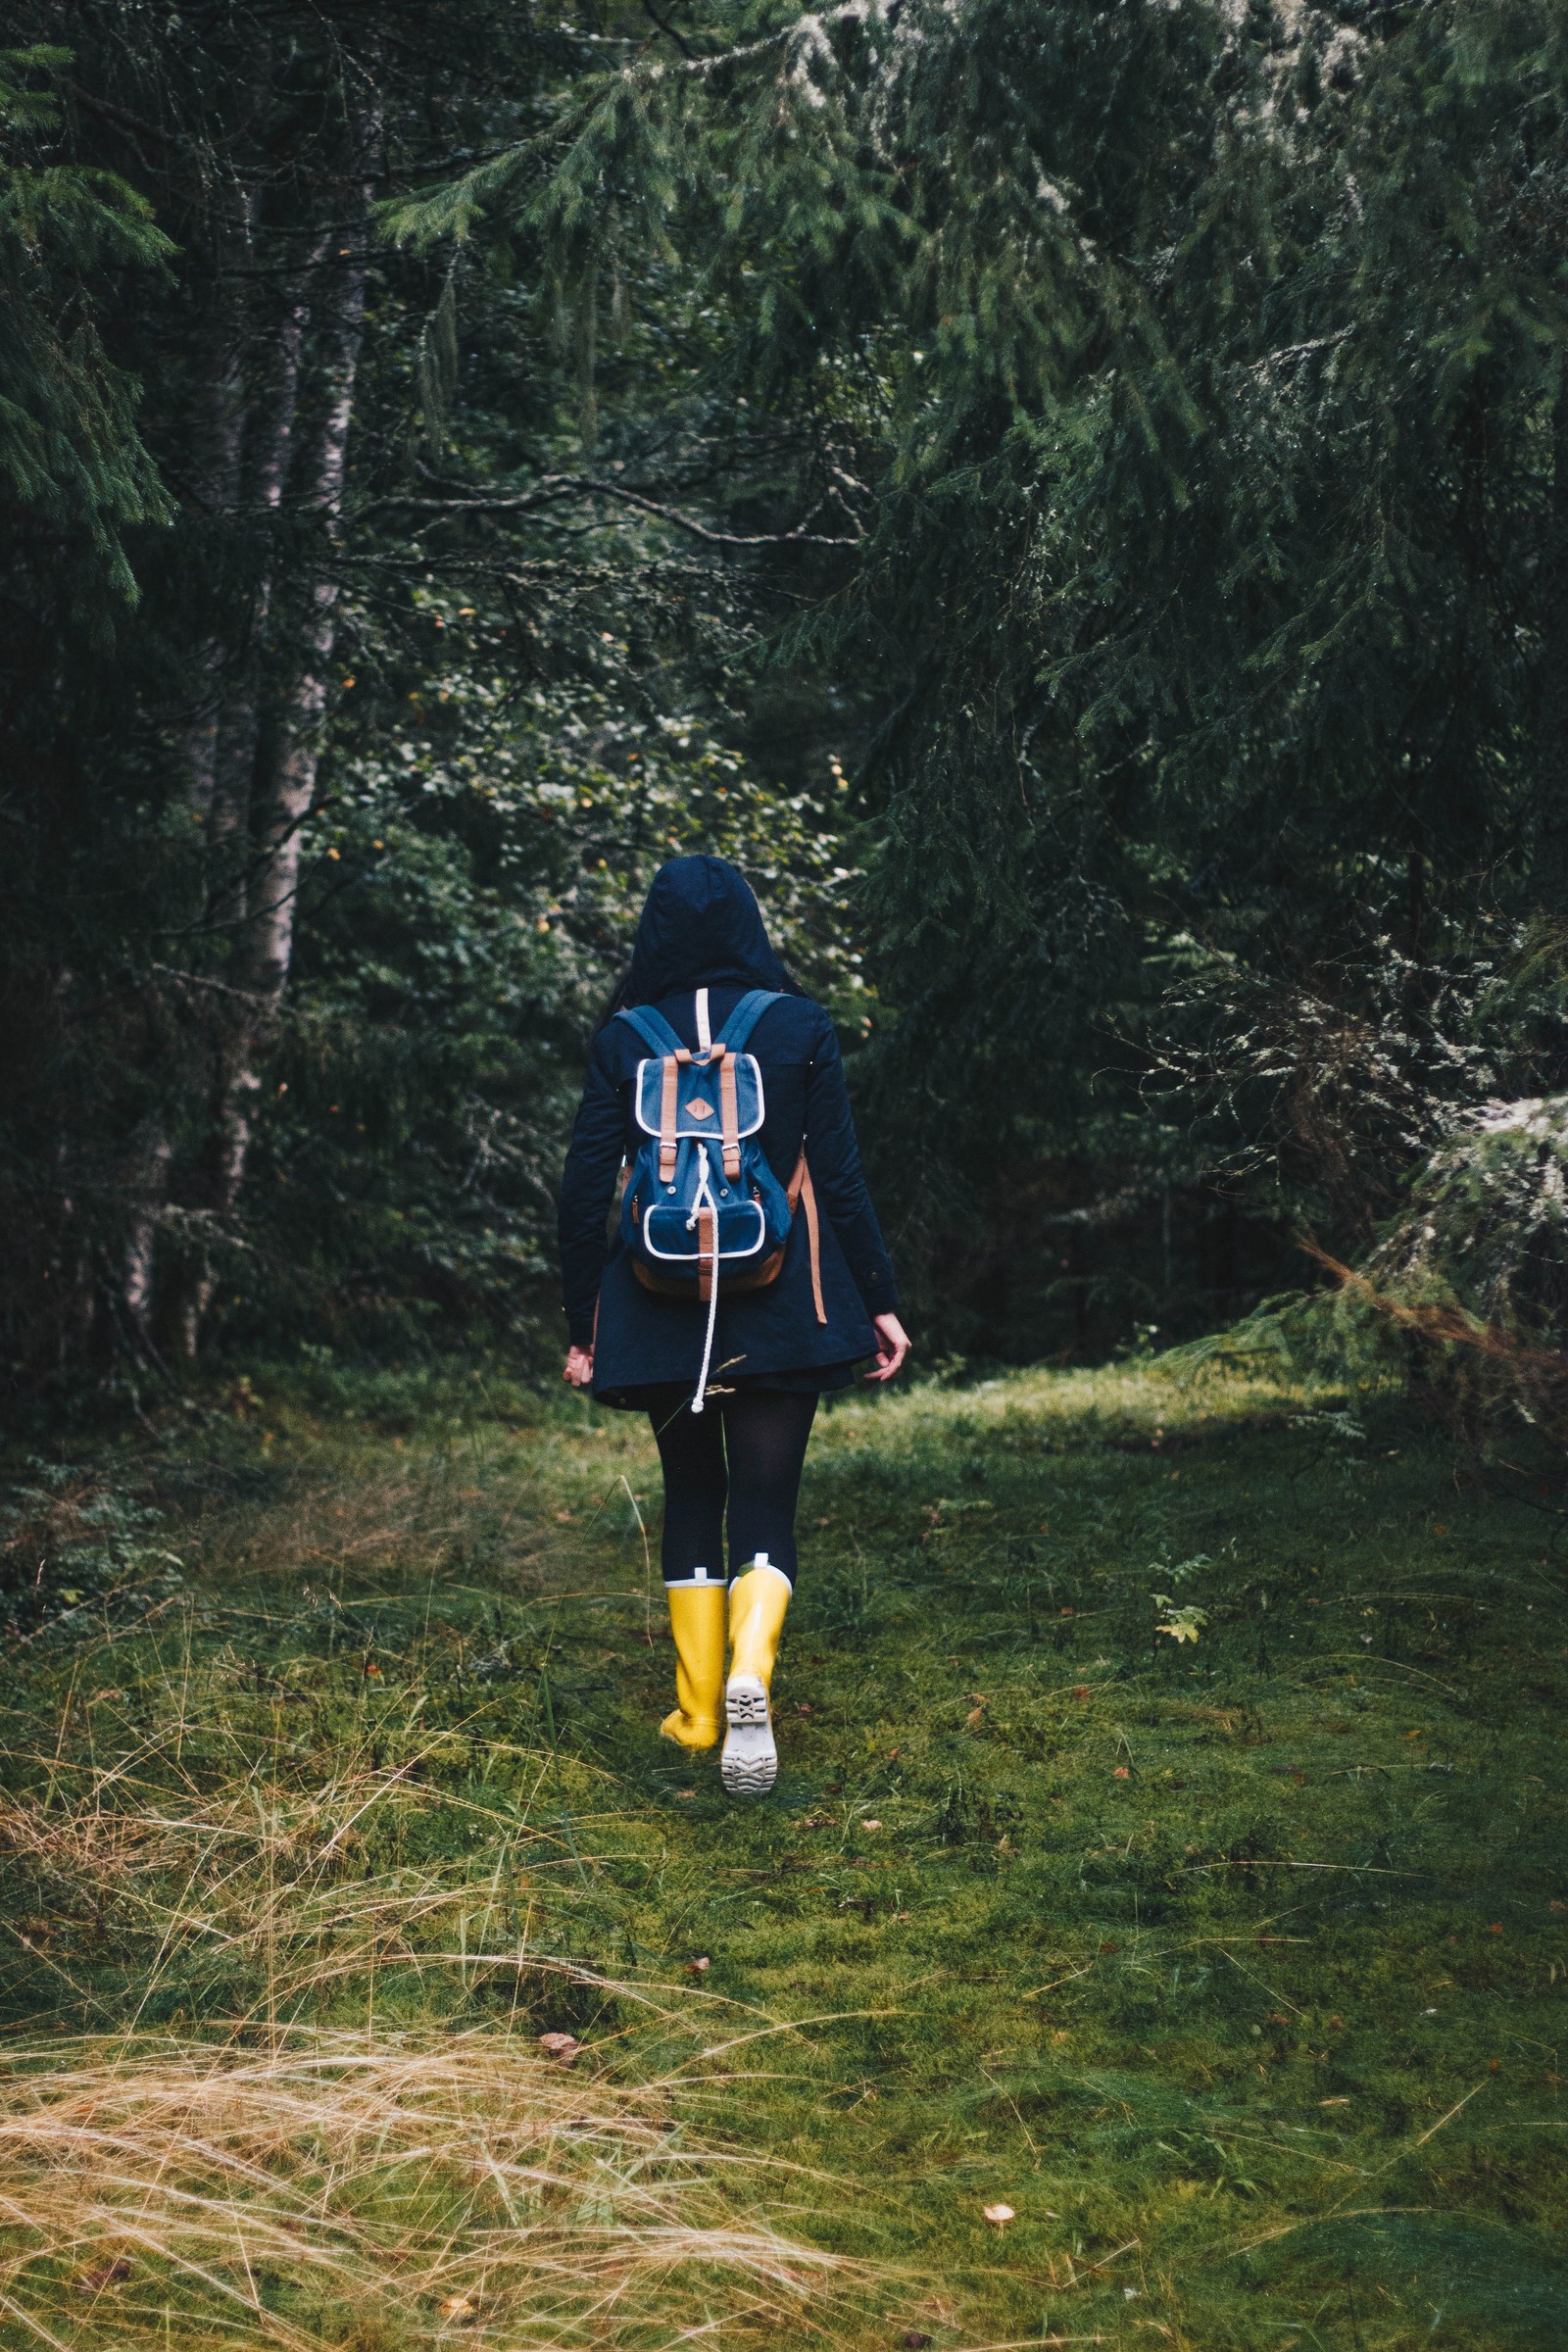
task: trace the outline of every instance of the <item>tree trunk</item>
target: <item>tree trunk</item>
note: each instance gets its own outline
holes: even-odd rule
[[[209,907],[230,922],[244,923],[250,895],[251,812],[264,685],[267,635],[272,608],[277,558],[276,524],[284,504],[294,449],[310,285],[326,259],[331,239],[322,238],[305,267],[286,283],[280,317],[269,322],[272,361],[268,395],[253,437],[243,489],[259,525],[270,534],[267,555],[253,584],[231,688],[224,705],[218,733],[210,838],[213,867]]]
[[[216,273],[213,323],[203,373],[205,396],[191,425],[190,475],[193,499],[208,526],[209,536],[229,524],[239,502],[247,416],[245,355],[248,270],[253,256],[257,204],[253,189],[241,193],[226,234],[220,235]],[[231,647],[219,614],[196,655],[197,700],[189,714],[180,749],[188,805],[204,821],[211,810],[226,680],[231,672]]]
[[[190,425],[190,494],[210,537],[228,528],[239,502],[247,418],[245,355],[248,266],[252,256],[256,207],[254,191],[245,189],[218,236],[211,335],[205,338],[199,376],[204,392]],[[159,1243],[173,1162],[172,1144],[161,1119],[137,1137],[123,1175],[130,1205],[118,1289],[124,1313],[139,1339],[150,1344],[158,1301]],[[209,864],[215,837],[215,798],[220,760],[223,711],[234,674],[234,650],[217,605],[217,582],[205,582],[214,622],[195,654],[196,695],[175,747],[183,797],[192,817],[205,827]],[[143,985],[155,992],[162,984],[151,977]]]
[[[1540,658],[1542,682],[1537,755],[1538,804],[1535,890],[1539,904],[1559,919],[1568,918],[1568,359],[1561,361],[1553,417],[1553,474],[1544,573],[1545,592]]]
[[[246,807],[251,843],[236,982],[220,1049],[208,1205],[220,1218],[232,1215],[243,1188],[261,1087],[258,1063],[274,1033],[291,967],[304,832],[315,798],[341,588],[337,568],[348,446],[365,318],[367,248],[372,188],[368,178],[358,187],[351,224],[312,258],[318,292],[310,318],[322,321],[318,409],[309,452],[296,451],[296,416],[306,315],[304,291],[297,281],[279,348],[278,390],[269,414],[272,439],[258,471],[262,503],[276,514],[284,505],[293,455],[305,473],[300,507],[320,519],[321,557],[292,617],[290,657],[270,725],[265,772],[256,773],[260,704],[233,712],[221,767],[224,821],[232,837]],[[179,1347],[193,1356],[216,1282],[211,1265],[201,1264],[182,1288],[177,1316]],[[259,590],[254,617],[253,681],[263,634],[284,601],[270,571]]]

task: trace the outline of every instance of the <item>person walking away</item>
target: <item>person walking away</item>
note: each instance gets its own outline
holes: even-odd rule
[[[836,1035],[826,1011],[802,992],[773,952],[754,893],[737,867],[713,857],[673,858],[653,879],[628,967],[596,1032],[561,1189],[559,1230],[569,1345],[564,1378],[612,1408],[648,1411],[660,1449],[665,1495],[662,1557],[676,1653],[676,1706],[659,1728],[682,1747],[701,1751],[718,1743],[723,1707],[722,1783],[733,1794],[765,1794],[777,1776],[770,1684],[798,1566],[794,1520],[805,1454],[819,1396],[849,1387],[862,1358],[875,1357],[866,1381],[888,1383],[908,1355],[893,1272],[861,1170]],[[606,1235],[621,1169],[626,1171],[615,1237]]]

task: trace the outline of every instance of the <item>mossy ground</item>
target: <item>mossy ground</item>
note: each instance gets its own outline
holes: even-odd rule
[[[642,1423],[572,1406],[547,1417],[477,1384],[417,1404],[368,1389],[327,1414],[257,1386],[234,1394],[232,1422],[164,1441],[148,1463],[188,1585],[142,1632],[35,1644],[13,1666],[6,1730],[12,1798],[35,1821],[95,1822],[133,1861],[12,1833],[1,2015],[34,2038],[41,2025],[188,2034],[235,2017],[331,2025],[354,2019],[584,2038],[583,2066],[662,2081],[702,2137],[768,2161],[745,2192],[800,2236],[893,2267],[869,2340],[1384,2352],[1568,2343],[1568,2120],[1557,2047],[1568,1950],[1562,1521],[1533,1480],[1474,1473],[1397,1406],[1224,1376],[1188,1384],[1156,1365],[848,1402],[822,1418],[802,1501],[803,1570],[776,1690],[784,1767],[772,1801],[726,1804],[712,1758],[685,1758],[652,1736],[671,1679],[657,1573],[658,1469]]]

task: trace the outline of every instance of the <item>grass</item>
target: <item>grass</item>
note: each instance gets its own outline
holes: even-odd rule
[[[1159,1364],[837,1406],[818,1432],[803,1502],[804,1571],[780,1675],[782,1781],[766,1805],[726,1805],[713,1765],[656,1742],[671,1666],[656,1574],[658,1467],[638,1422],[456,1383],[410,1403],[392,1384],[306,1403],[258,1375],[223,1417],[141,1443],[118,1475],[165,1515],[130,1525],[108,1587],[14,1648],[0,1823],[0,2342],[642,2345],[1090,2343],[1197,2352],[1493,2352],[1568,2342],[1558,2005],[1568,1973],[1563,1582],[1556,1498],[1518,1474],[1483,1480],[1388,1398],[1308,1395],[1233,1372],[1187,1383]],[[47,1508],[104,1517],[102,1464]]]

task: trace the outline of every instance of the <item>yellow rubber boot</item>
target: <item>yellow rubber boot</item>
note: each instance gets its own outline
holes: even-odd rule
[[[728,1793],[760,1797],[773,1787],[777,1771],[777,1754],[770,1715],[770,1685],[786,1611],[792,1594],[791,1580],[761,1553],[731,1585],[729,1598],[731,1668],[725,1690],[726,1734],[721,1761],[722,1781]]]
[[[723,1692],[726,1639],[726,1591],[721,1579],[707,1580],[707,1571],[699,1569],[692,1581],[666,1585],[676,1655],[676,1707],[659,1726],[662,1736],[689,1749],[704,1750],[717,1744]]]

